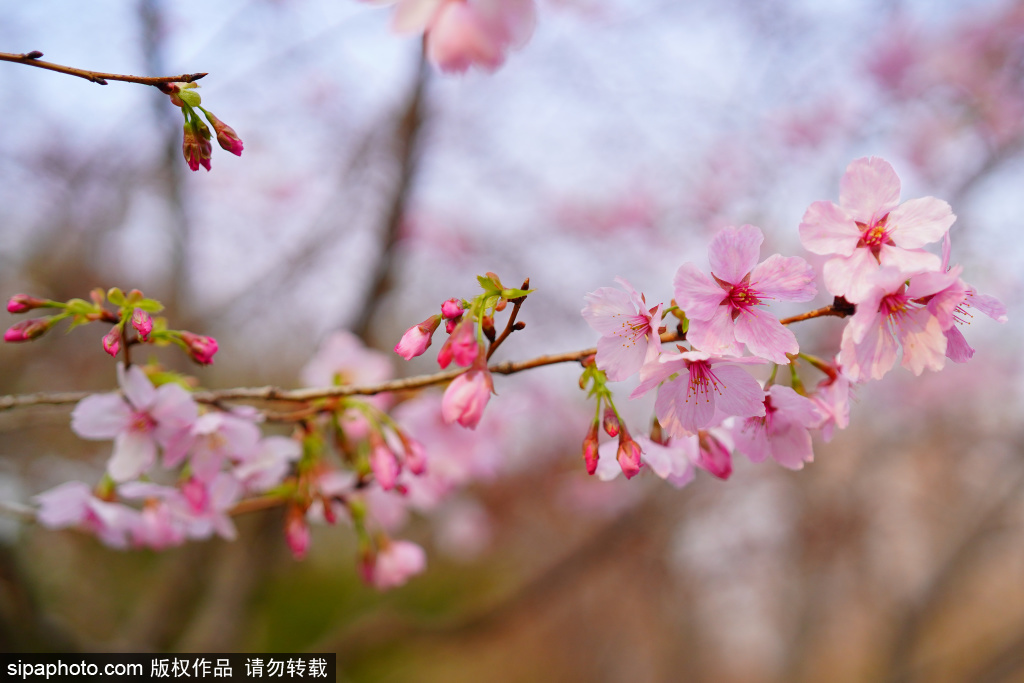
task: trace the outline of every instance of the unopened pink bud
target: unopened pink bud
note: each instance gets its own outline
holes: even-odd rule
[[[287,511],[285,525],[285,538],[294,558],[300,560],[304,558],[308,551],[310,544],[310,529],[303,510],[299,505],[290,505]]]
[[[702,430],[699,433],[700,457],[700,465],[714,476],[724,480],[728,479],[732,472],[731,453],[722,442],[709,433]]]
[[[425,473],[427,465],[426,453],[423,446],[420,442],[410,438],[406,438],[403,442],[405,449],[405,463],[411,473],[417,475],[421,475]]]
[[[455,318],[451,319],[446,319],[445,324],[446,333],[450,335],[455,329],[460,321],[460,318]]]
[[[222,148],[240,157],[243,150],[243,144],[234,130],[209,112],[204,110],[204,113],[214,129],[218,142]]]
[[[464,309],[458,299],[452,298],[442,303],[441,308],[443,317],[450,320],[455,319],[462,315]]]
[[[119,327],[115,326],[103,337],[102,344],[104,350],[113,357],[116,357],[120,349],[120,341],[121,331]]]
[[[5,331],[4,342],[20,342],[29,341],[38,337],[45,333],[49,328],[51,324],[51,318],[47,317],[20,321]]]
[[[182,494],[185,499],[189,504],[193,512],[200,513],[207,509],[209,502],[209,491],[206,485],[201,481],[193,477],[183,484],[181,488]]]
[[[482,417],[485,408],[493,390],[493,382],[489,371],[484,367],[480,369],[475,368],[457,376],[451,383],[445,391],[442,399],[442,416],[447,423],[457,422],[464,427],[475,429]]]
[[[387,491],[395,488],[396,481],[400,471],[400,465],[395,454],[381,441],[372,448],[370,456],[370,464],[376,480],[383,490]]]
[[[438,362],[441,368],[445,368],[454,360],[459,366],[470,367],[476,359],[480,352],[480,345],[476,337],[474,320],[464,319],[456,328],[446,341],[438,355]]]
[[[641,466],[641,460],[642,450],[638,443],[632,439],[627,430],[623,427],[619,435],[619,445],[616,457],[624,475],[629,479],[638,474]]]
[[[604,430],[610,437],[614,437],[618,436],[620,429],[620,422],[615,412],[611,407],[607,407],[604,413],[603,420],[603,426]]]
[[[8,312],[13,314],[26,312],[44,306],[48,301],[40,299],[24,294],[16,294],[9,299],[7,306]]]
[[[441,316],[435,315],[408,329],[394,348],[395,352],[407,360],[422,355],[431,344],[433,335],[440,323]]]
[[[214,338],[207,336],[199,335],[183,330],[180,334],[182,339],[191,358],[196,362],[203,365],[212,364],[214,356],[218,350],[218,346],[217,342]]]
[[[426,564],[426,558],[425,553],[419,545],[408,541],[399,540],[388,542],[381,547],[375,559],[372,574],[372,584],[381,591],[403,585],[413,576],[423,571]]]
[[[196,126],[186,123],[184,127],[183,154],[191,171],[197,171],[201,164],[207,171],[211,170],[212,145]],[[206,127],[200,122],[200,126]]]
[[[140,338],[145,341],[148,339],[153,327],[153,322],[151,316],[144,310],[136,308],[133,312],[131,320],[133,326],[136,330]]]
[[[595,420],[591,425],[583,441],[583,454],[587,471],[589,475],[593,475],[596,471],[599,459],[599,423]]]

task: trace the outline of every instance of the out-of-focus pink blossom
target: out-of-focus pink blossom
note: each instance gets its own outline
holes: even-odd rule
[[[445,391],[442,402],[442,412],[445,420],[449,423],[457,422],[464,427],[475,429],[483,415],[484,410],[493,391],[493,383],[490,372],[485,366],[481,365],[458,375],[449,385]]]
[[[237,532],[228,512],[241,496],[242,486],[236,478],[227,473],[221,473],[207,483],[194,478],[183,483],[179,489],[146,482],[129,482],[118,488],[119,493],[126,498],[162,501],[175,521],[182,525],[188,538],[198,540],[208,538],[216,533],[226,540],[235,540]]]
[[[35,518],[44,527],[54,529],[80,527],[94,534],[106,545],[117,548],[127,548],[134,526],[139,522],[139,512],[122,504],[101,500],[94,495],[91,488],[83,482],[67,482],[34,497],[38,510]]]
[[[447,368],[453,359],[461,367],[469,367],[481,353],[480,342],[477,336],[477,329],[476,322],[468,318],[461,321],[447,339],[439,352],[437,360],[441,368]]]
[[[311,537],[310,528],[303,510],[297,505],[290,505],[286,514],[285,527],[285,536],[286,542],[294,558],[301,561],[306,555],[310,545]]]
[[[404,449],[404,462],[409,471],[416,475],[421,475],[425,473],[427,469],[427,458],[426,451],[422,443],[415,439],[407,437],[403,437],[402,442]]]
[[[391,540],[377,552],[373,565],[371,582],[378,590],[386,590],[403,585],[413,576],[422,572],[426,565],[426,556],[422,547],[409,541],[399,540]]]
[[[152,331],[153,325],[153,320],[149,313],[136,307],[133,312],[131,319],[132,325],[138,333],[140,339],[144,341],[148,340],[149,336]]]
[[[504,62],[506,52],[525,43],[532,32],[535,22],[534,0],[398,0],[393,22],[394,29],[401,33],[425,33],[427,57],[445,72],[462,72],[475,65],[487,70],[494,70]]]
[[[408,329],[394,348],[395,352],[407,361],[424,353],[431,344],[433,335],[440,323],[441,316],[435,315]]]
[[[251,457],[244,458],[231,472],[243,484],[246,491],[253,493],[264,492],[280,484],[288,471],[289,465],[301,457],[301,445],[294,439],[281,436],[270,436],[262,439]]]
[[[140,368],[133,366],[125,370],[123,364],[118,364],[118,378],[124,397],[116,393],[93,395],[81,400],[72,413],[72,428],[81,438],[99,440],[114,439],[114,452],[106,467],[114,481],[121,482],[136,478],[155,463],[158,447],[174,449],[187,435],[198,414],[198,409],[190,394],[177,384],[166,384],[156,389]]]
[[[199,335],[186,331],[181,331],[181,338],[190,357],[196,362],[202,365],[212,364],[214,356],[218,350],[218,343],[214,338],[207,336]]]
[[[194,477],[204,482],[209,481],[220,472],[222,465],[229,461],[238,462],[248,461],[256,456],[260,438],[260,430],[252,421],[227,412],[215,411],[201,415],[191,426],[188,439],[179,441],[174,448],[165,449],[164,464],[167,468],[175,467],[181,463],[187,451],[190,455],[189,462]]]
[[[770,457],[783,466],[793,470],[801,469],[805,463],[813,460],[812,442],[809,429],[819,425],[822,418],[813,401],[796,393],[792,388],[774,384],[766,393],[764,401],[765,413],[764,417],[751,417],[737,423],[733,430],[736,450],[743,453],[753,462],[761,462]]]
[[[603,287],[585,295],[586,306],[580,312],[590,326],[601,335],[597,345],[596,363],[610,381],[622,381],[639,371],[643,364],[656,358],[661,346],[659,331],[661,323],[661,304],[649,309],[643,296],[635,291],[629,282],[622,278],[616,278],[616,282],[626,291],[622,291],[609,287]]]
[[[702,428],[716,425],[728,416],[749,417],[764,415],[763,390],[757,381],[739,365],[767,363],[764,359],[751,357],[731,358],[719,358],[700,351],[686,351],[676,354],[663,354],[654,361],[644,365],[640,372],[641,383],[631,394],[632,399],[658,388],[655,411],[660,423],[671,435],[680,437],[693,434]]]
[[[47,332],[52,323],[52,318],[46,317],[20,321],[7,329],[4,335],[4,341],[13,343],[29,341],[38,337]]]
[[[900,181],[891,165],[879,157],[857,159],[850,164],[841,182],[839,206],[829,201],[817,201],[809,207],[799,227],[802,244],[811,252],[823,255],[836,254],[823,268],[825,285],[829,292],[858,304],[867,296],[872,275],[883,267],[891,267],[906,275],[939,269],[940,262],[937,256],[922,249],[925,245],[940,240],[956,219],[947,202],[931,197],[912,199],[899,205]]]
[[[691,262],[680,267],[674,278],[675,299],[690,320],[686,338],[694,348],[715,355],[741,355],[740,344],[745,344],[751,353],[781,364],[789,362],[786,354],[796,354],[799,348],[795,335],[780,323],[778,319],[759,308],[765,300],[805,302],[813,298],[816,293],[814,269],[802,258],[774,255],[757,264],[764,235],[755,225],[745,225],[739,228],[727,227],[716,233],[709,249],[712,277],[708,278]]]
[[[346,330],[340,330],[329,336],[302,370],[300,376],[305,385],[315,387],[354,384],[371,384],[389,380],[392,376],[392,363],[387,354],[366,347],[358,337]]]
[[[906,274],[887,266],[870,277],[866,293],[844,330],[838,360],[848,377],[855,382],[881,378],[894,366],[898,344],[903,348],[902,365],[918,376],[926,369],[939,370],[944,366],[947,342],[940,321],[927,307],[914,301],[942,290],[959,276],[959,267],[947,273],[930,273],[928,278],[916,281],[914,277],[910,278],[911,286],[906,285]]]

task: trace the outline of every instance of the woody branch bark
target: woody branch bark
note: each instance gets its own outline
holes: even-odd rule
[[[92,71],[58,64],[41,60],[43,53],[38,50],[20,54],[0,52],[0,61],[6,61],[49,70],[81,78],[102,85],[107,85],[109,81],[119,81],[159,87],[172,82],[193,82],[207,76],[206,72],[163,77],[143,77],[130,75]]]

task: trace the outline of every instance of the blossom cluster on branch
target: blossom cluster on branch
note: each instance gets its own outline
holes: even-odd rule
[[[774,255],[761,260],[762,231],[753,225],[723,228],[710,241],[710,273],[690,262],[678,267],[671,302],[652,305],[624,279],[586,295],[582,316],[600,336],[595,350],[523,363],[521,369],[574,359],[583,363],[580,385],[596,402],[595,414],[582,442],[586,470],[604,480],[650,471],[678,487],[691,482],[700,468],[723,480],[731,476],[734,454],[798,470],[813,459],[811,431],[820,430],[826,440],[848,424],[850,391],[859,383],[885,376],[902,350],[902,365],[915,374],[942,369],[946,359],[965,363],[974,353],[959,330],[975,309],[1003,323],[1006,308],[961,280],[961,266],[950,266],[951,207],[931,196],[899,203],[899,178],[884,159],[868,158],[853,161],[842,179],[839,202],[813,202],[798,229],[806,249],[827,257],[821,278],[834,303],[781,321],[766,308],[771,301],[808,302],[817,295],[817,272],[803,257]],[[393,349],[407,360],[425,353],[443,324],[447,336],[437,353],[438,366],[465,368],[457,374],[442,373],[420,385],[447,384],[443,394],[383,391],[367,396],[323,394],[274,419],[288,428],[264,435],[265,411],[220,401],[197,403],[193,381],[155,366],[131,364],[129,349],[138,344],[176,344],[199,364],[211,363],[218,344],[211,338],[168,328],[159,303],[136,291],[94,290],[91,300],[59,302],[18,294],[8,300],[9,313],[53,308],[57,314],[16,324],[4,336],[13,343],[38,338],[62,319],[71,319],[72,327],[97,322],[112,325],[101,341],[107,354],[123,357],[117,366],[118,392],[88,396],[72,412],[71,427],[81,438],[114,442],[102,479],[95,485],[71,481],[36,496],[35,518],[46,528],[82,528],[112,547],[164,548],[214,535],[235,538],[233,515],[269,507],[284,507],[284,539],[297,559],[309,551],[311,523],[347,523],[359,539],[359,570],[368,583],[382,589],[398,586],[425,567],[425,553],[416,543],[392,538],[411,511],[430,511],[467,482],[494,474],[495,432],[478,429],[495,389],[488,360],[511,334],[526,327],[516,317],[532,290],[529,281],[508,288],[494,272],[478,277],[479,295],[441,302],[440,312],[409,328]],[[330,337],[301,373],[303,384],[316,387],[370,387],[391,378],[390,360],[345,331]],[[822,316],[849,317],[837,355],[825,360],[803,352],[789,324]],[[630,429],[616,405],[611,383],[639,378],[630,398],[656,393],[652,426]],[[824,375],[812,390],[805,387],[798,368],[805,363]],[[765,382],[747,371],[757,366],[768,370]],[[924,248],[941,242],[941,256]],[[613,439],[601,445],[601,430]]]

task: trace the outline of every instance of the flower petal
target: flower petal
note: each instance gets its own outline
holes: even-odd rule
[[[709,256],[712,273],[720,279],[733,284],[739,283],[757,264],[760,253],[760,247],[764,238],[760,228],[747,224],[738,228],[727,227],[719,231],[714,237],[709,248]]]
[[[871,226],[895,207],[899,201],[900,181],[893,167],[884,159],[877,157],[856,159],[849,165],[840,183],[840,205],[855,220]]]

